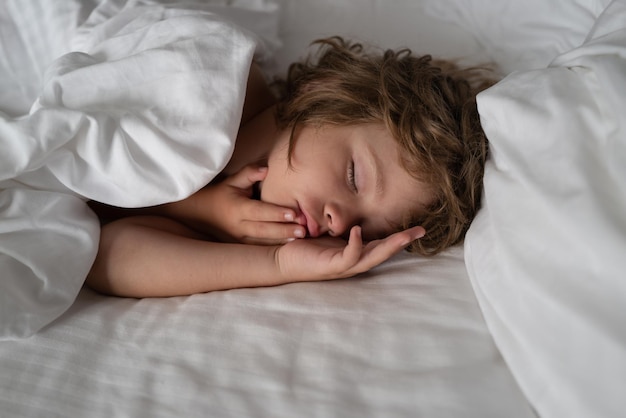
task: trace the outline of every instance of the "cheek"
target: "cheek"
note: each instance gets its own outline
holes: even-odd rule
[[[271,203],[275,203],[277,198],[275,191],[279,189],[276,186],[273,176],[268,175],[260,184],[260,199],[265,202]]]
[[[292,189],[290,186],[291,181],[291,177],[288,170],[272,170],[270,169],[265,179],[261,182],[260,191],[260,196],[262,201],[283,206],[287,206],[291,203],[289,197]]]

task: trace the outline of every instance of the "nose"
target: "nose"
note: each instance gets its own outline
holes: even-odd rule
[[[324,206],[324,216],[329,235],[334,236],[341,236],[348,232],[351,227],[357,224],[357,218],[354,214],[354,210],[346,205],[342,205],[338,203],[330,202]]]

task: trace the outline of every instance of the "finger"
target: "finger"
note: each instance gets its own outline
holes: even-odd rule
[[[292,209],[256,200],[249,200],[242,209],[243,218],[253,222],[266,222],[289,223],[295,222],[295,211]],[[304,226],[299,229],[304,231]]]
[[[292,239],[304,238],[306,234],[305,228],[300,225],[288,223],[268,222],[244,221],[242,225],[244,238],[241,240],[269,240],[276,243],[285,243]]]
[[[239,171],[230,177],[227,181],[228,184],[234,187],[242,189],[247,189],[251,187],[254,183],[261,181],[266,177],[267,173],[267,167],[261,167],[252,165],[248,165],[243,168]]]
[[[423,227],[419,226],[392,234],[386,238],[368,243],[359,262],[355,267],[359,272],[364,272],[380,264],[398,253],[413,241],[424,236],[425,232]]]
[[[363,249],[362,231],[360,226],[353,226],[350,231],[348,242],[341,254],[343,266],[342,270],[349,270],[358,263],[361,257]],[[356,274],[357,273],[352,273],[349,275]]]
[[[426,230],[421,226],[416,226],[396,233],[395,235],[401,238],[407,243],[403,245],[401,244],[404,248],[412,242],[423,237],[426,233]]]

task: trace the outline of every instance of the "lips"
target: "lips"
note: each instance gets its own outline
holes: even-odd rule
[[[305,226],[307,230],[310,237],[318,237],[320,234],[320,227],[313,217],[312,217],[304,210],[300,208],[300,213],[304,216],[305,220]]]

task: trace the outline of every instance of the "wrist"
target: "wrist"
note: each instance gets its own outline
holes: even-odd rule
[[[311,281],[325,280],[324,276],[316,274],[315,268],[309,262],[305,262],[298,256],[303,254],[294,250],[293,244],[299,244],[296,242],[273,246],[269,250],[274,264],[277,277],[284,283]]]
[[[176,220],[199,232],[211,234],[214,215],[212,210],[214,205],[203,205],[202,202],[207,202],[206,194],[208,190],[202,189],[202,200],[198,192],[182,200],[164,205],[162,211],[163,215]]]
[[[281,267],[280,256],[280,249],[284,246],[280,245],[276,245],[272,246],[267,246],[268,258],[272,263],[273,268],[275,272],[276,277],[283,283],[287,283],[287,278],[283,271]]]

